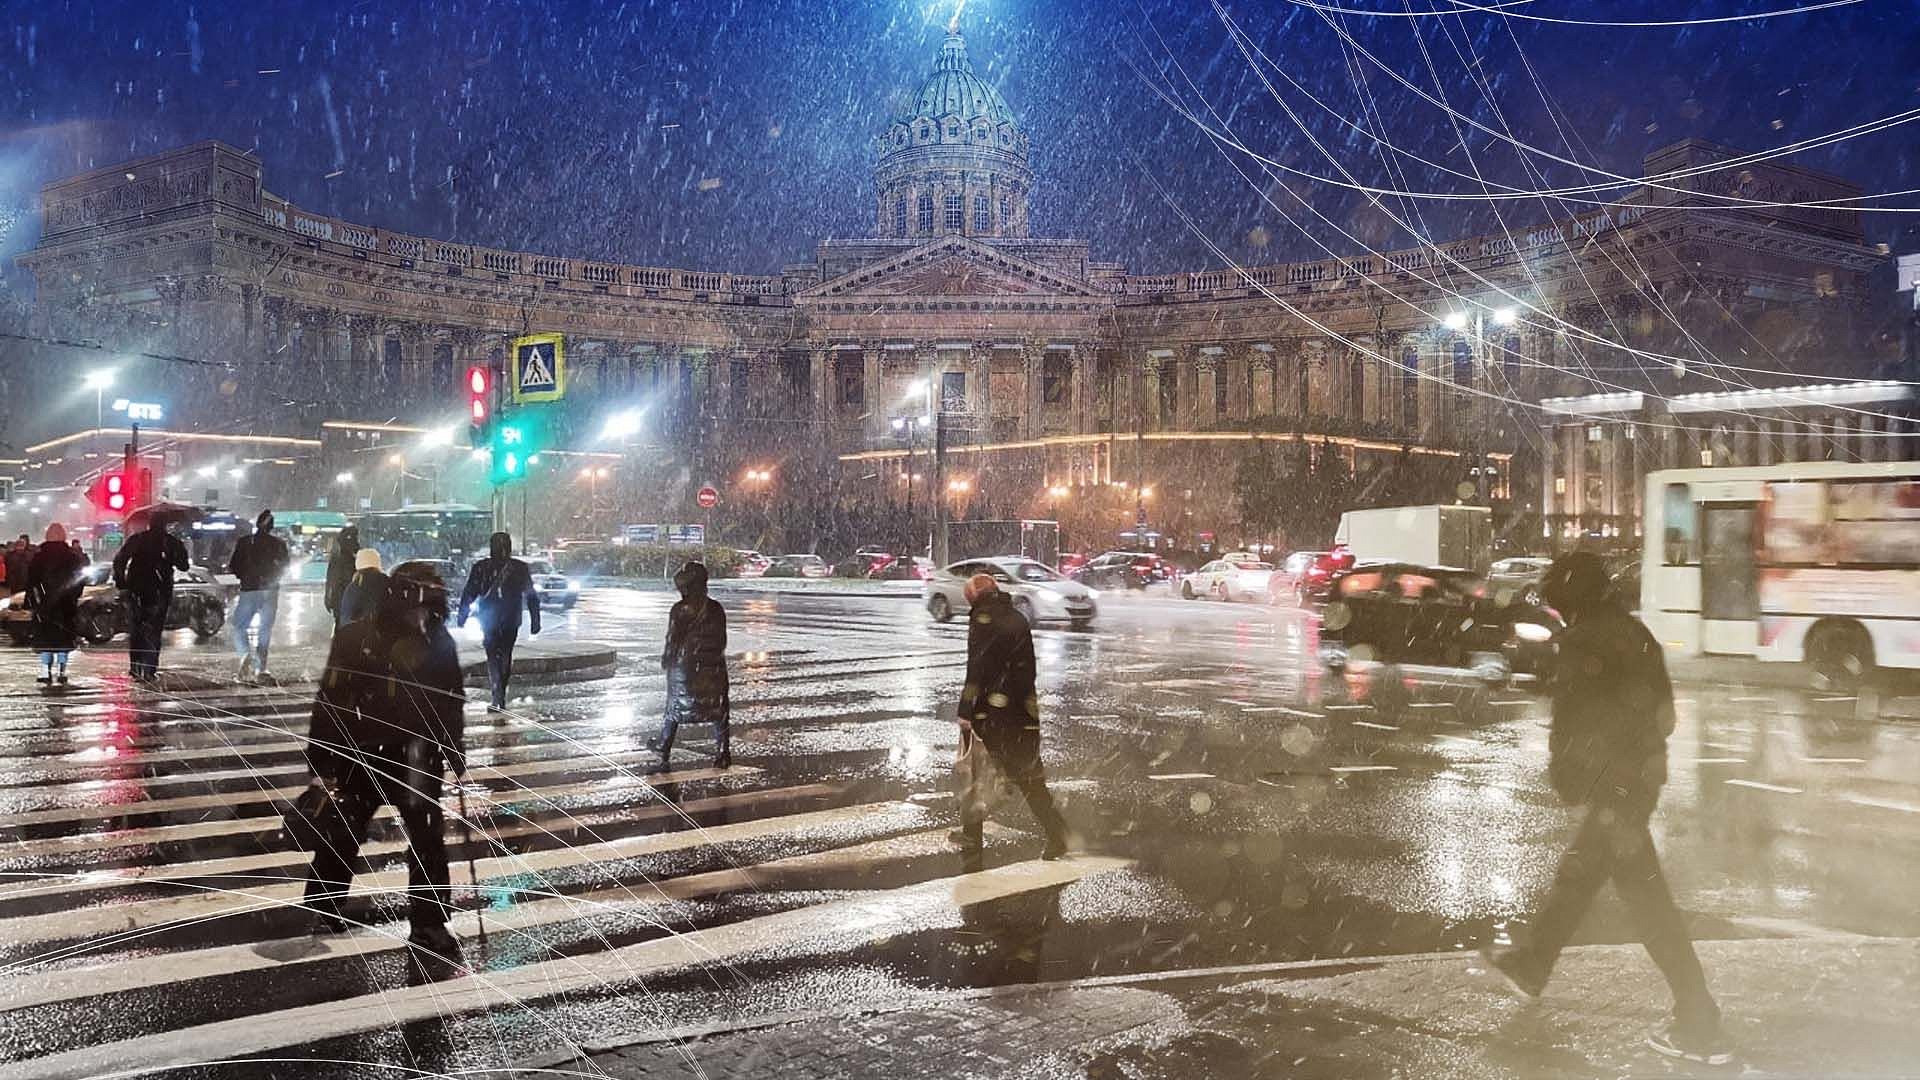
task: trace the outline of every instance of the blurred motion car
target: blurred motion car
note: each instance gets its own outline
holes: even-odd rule
[[[1468,570],[1392,562],[1366,562],[1335,575],[1320,622],[1320,660],[1331,672],[1342,673],[1353,661],[1370,661],[1387,665],[1416,665],[1461,670],[1488,686],[1505,686],[1515,674],[1541,676],[1550,672],[1554,638],[1562,626],[1551,610],[1514,599],[1504,603],[1489,596],[1485,580]]]
[[[577,602],[580,583],[559,572],[550,558],[533,557],[526,560],[535,590],[538,594],[543,607],[553,606],[565,610],[572,609]]]
[[[1032,623],[1067,622],[1075,629],[1089,629],[1097,615],[1096,593],[1085,585],[1070,579],[1038,561],[1017,557],[963,560],[936,571],[926,580],[922,598],[931,617],[940,623],[971,609],[963,594],[967,580],[976,574],[989,574],[1010,597],[1014,606]]]
[[[931,559],[923,557],[896,556],[873,568],[867,576],[869,580],[892,582],[921,582],[932,576],[934,565]]]
[[[758,551],[748,549],[737,549],[736,553],[738,560],[737,577],[750,578],[763,576],[772,560]]]
[[[1073,580],[1093,589],[1144,589],[1152,585],[1170,582],[1174,576],[1173,568],[1160,555],[1144,552],[1109,551],[1091,560],[1071,574]]]
[[[176,572],[174,589],[165,624],[167,630],[191,629],[197,641],[207,641],[221,632],[227,616],[227,591],[206,568],[196,567]],[[91,644],[103,645],[128,630],[127,609],[121,594],[111,583],[111,565],[104,562],[87,566],[76,626],[81,637]],[[32,638],[32,611],[25,606],[24,591],[7,596],[5,610],[0,612],[0,626],[15,645],[24,645]]]
[[[1084,553],[1074,552],[1068,552],[1060,555],[1055,567],[1056,571],[1071,578],[1077,570],[1089,562],[1090,557]]]
[[[1336,548],[1329,551],[1297,552],[1290,555],[1281,572],[1275,574],[1270,583],[1269,601],[1277,604],[1286,599],[1302,607],[1322,602],[1326,599],[1331,582],[1336,575],[1354,566],[1356,561],[1351,552],[1343,548]]]
[[[1250,601],[1266,598],[1274,569],[1273,565],[1241,552],[1207,563],[1181,580],[1180,595],[1185,599],[1195,599],[1205,596],[1227,602]]]
[[[872,576],[875,571],[890,564],[896,560],[892,553],[869,549],[861,549],[833,566],[832,575],[837,578],[866,579]]]
[[[829,576],[830,567],[820,556],[809,554],[789,554],[776,557],[771,560],[761,576],[767,578],[823,578]]]

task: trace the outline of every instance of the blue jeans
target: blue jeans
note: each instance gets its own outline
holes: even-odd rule
[[[277,613],[278,589],[242,591],[236,601],[232,625],[235,654],[244,659],[251,652],[257,659],[258,667],[264,671],[267,667],[272,632]],[[256,636],[257,646],[250,648],[247,629],[257,616],[259,621]]]

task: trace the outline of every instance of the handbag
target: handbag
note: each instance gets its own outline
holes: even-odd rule
[[[336,788],[330,782],[308,786],[288,807],[284,813],[282,831],[295,848],[312,853],[341,847],[350,830],[342,809]]]

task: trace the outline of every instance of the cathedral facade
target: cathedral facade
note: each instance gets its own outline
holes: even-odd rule
[[[951,32],[910,104],[874,140],[871,237],[820,241],[811,260],[771,276],[611,263],[456,243],[310,213],[270,193],[268,169],[252,155],[213,141],[57,181],[43,189],[43,239],[19,261],[36,278],[35,333],[184,358],[166,372],[177,425],[344,439],[381,439],[458,414],[465,364],[502,357],[512,337],[533,330],[566,334],[571,383],[555,439],[585,450],[609,408],[636,401],[649,407],[645,440],[681,456],[621,511],[669,516],[680,487],[727,480],[753,464],[784,469],[805,498],[894,503],[928,481],[920,417],[942,411],[957,513],[1084,518],[1094,533],[1148,517],[1171,532],[1231,536],[1237,463],[1264,445],[1296,465],[1332,453],[1356,476],[1352,498],[1485,498],[1512,516],[1545,520],[1573,509],[1553,483],[1538,418],[1540,399],[1620,390],[1672,393],[1845,373],[1871,270],[1882,262],[1846,201],[1860,190],[1837,179],[1692,140],[1648,155],[1645,184],[1611,204],[1513,232],[1303,262],[1146,275],[1098,258],[1089,241],[1034,236],[1028,208],[1037,173],[1018,114],[974,71],[962,36]],[[288,469],[284,499],[298,503],[340,469],[350,444]]]

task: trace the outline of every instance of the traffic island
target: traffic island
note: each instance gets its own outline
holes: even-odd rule
[[[590,641],[542,641],[536,638],[521,637],[515,648],[512,675],[515,682],[540,683],[584,681],[612,677],[617,663],[617,651],[610,644]],[[459,639],[458,643],[462,672],[469,684],[484,684],[486,680],[486,659],[481,642]]]

